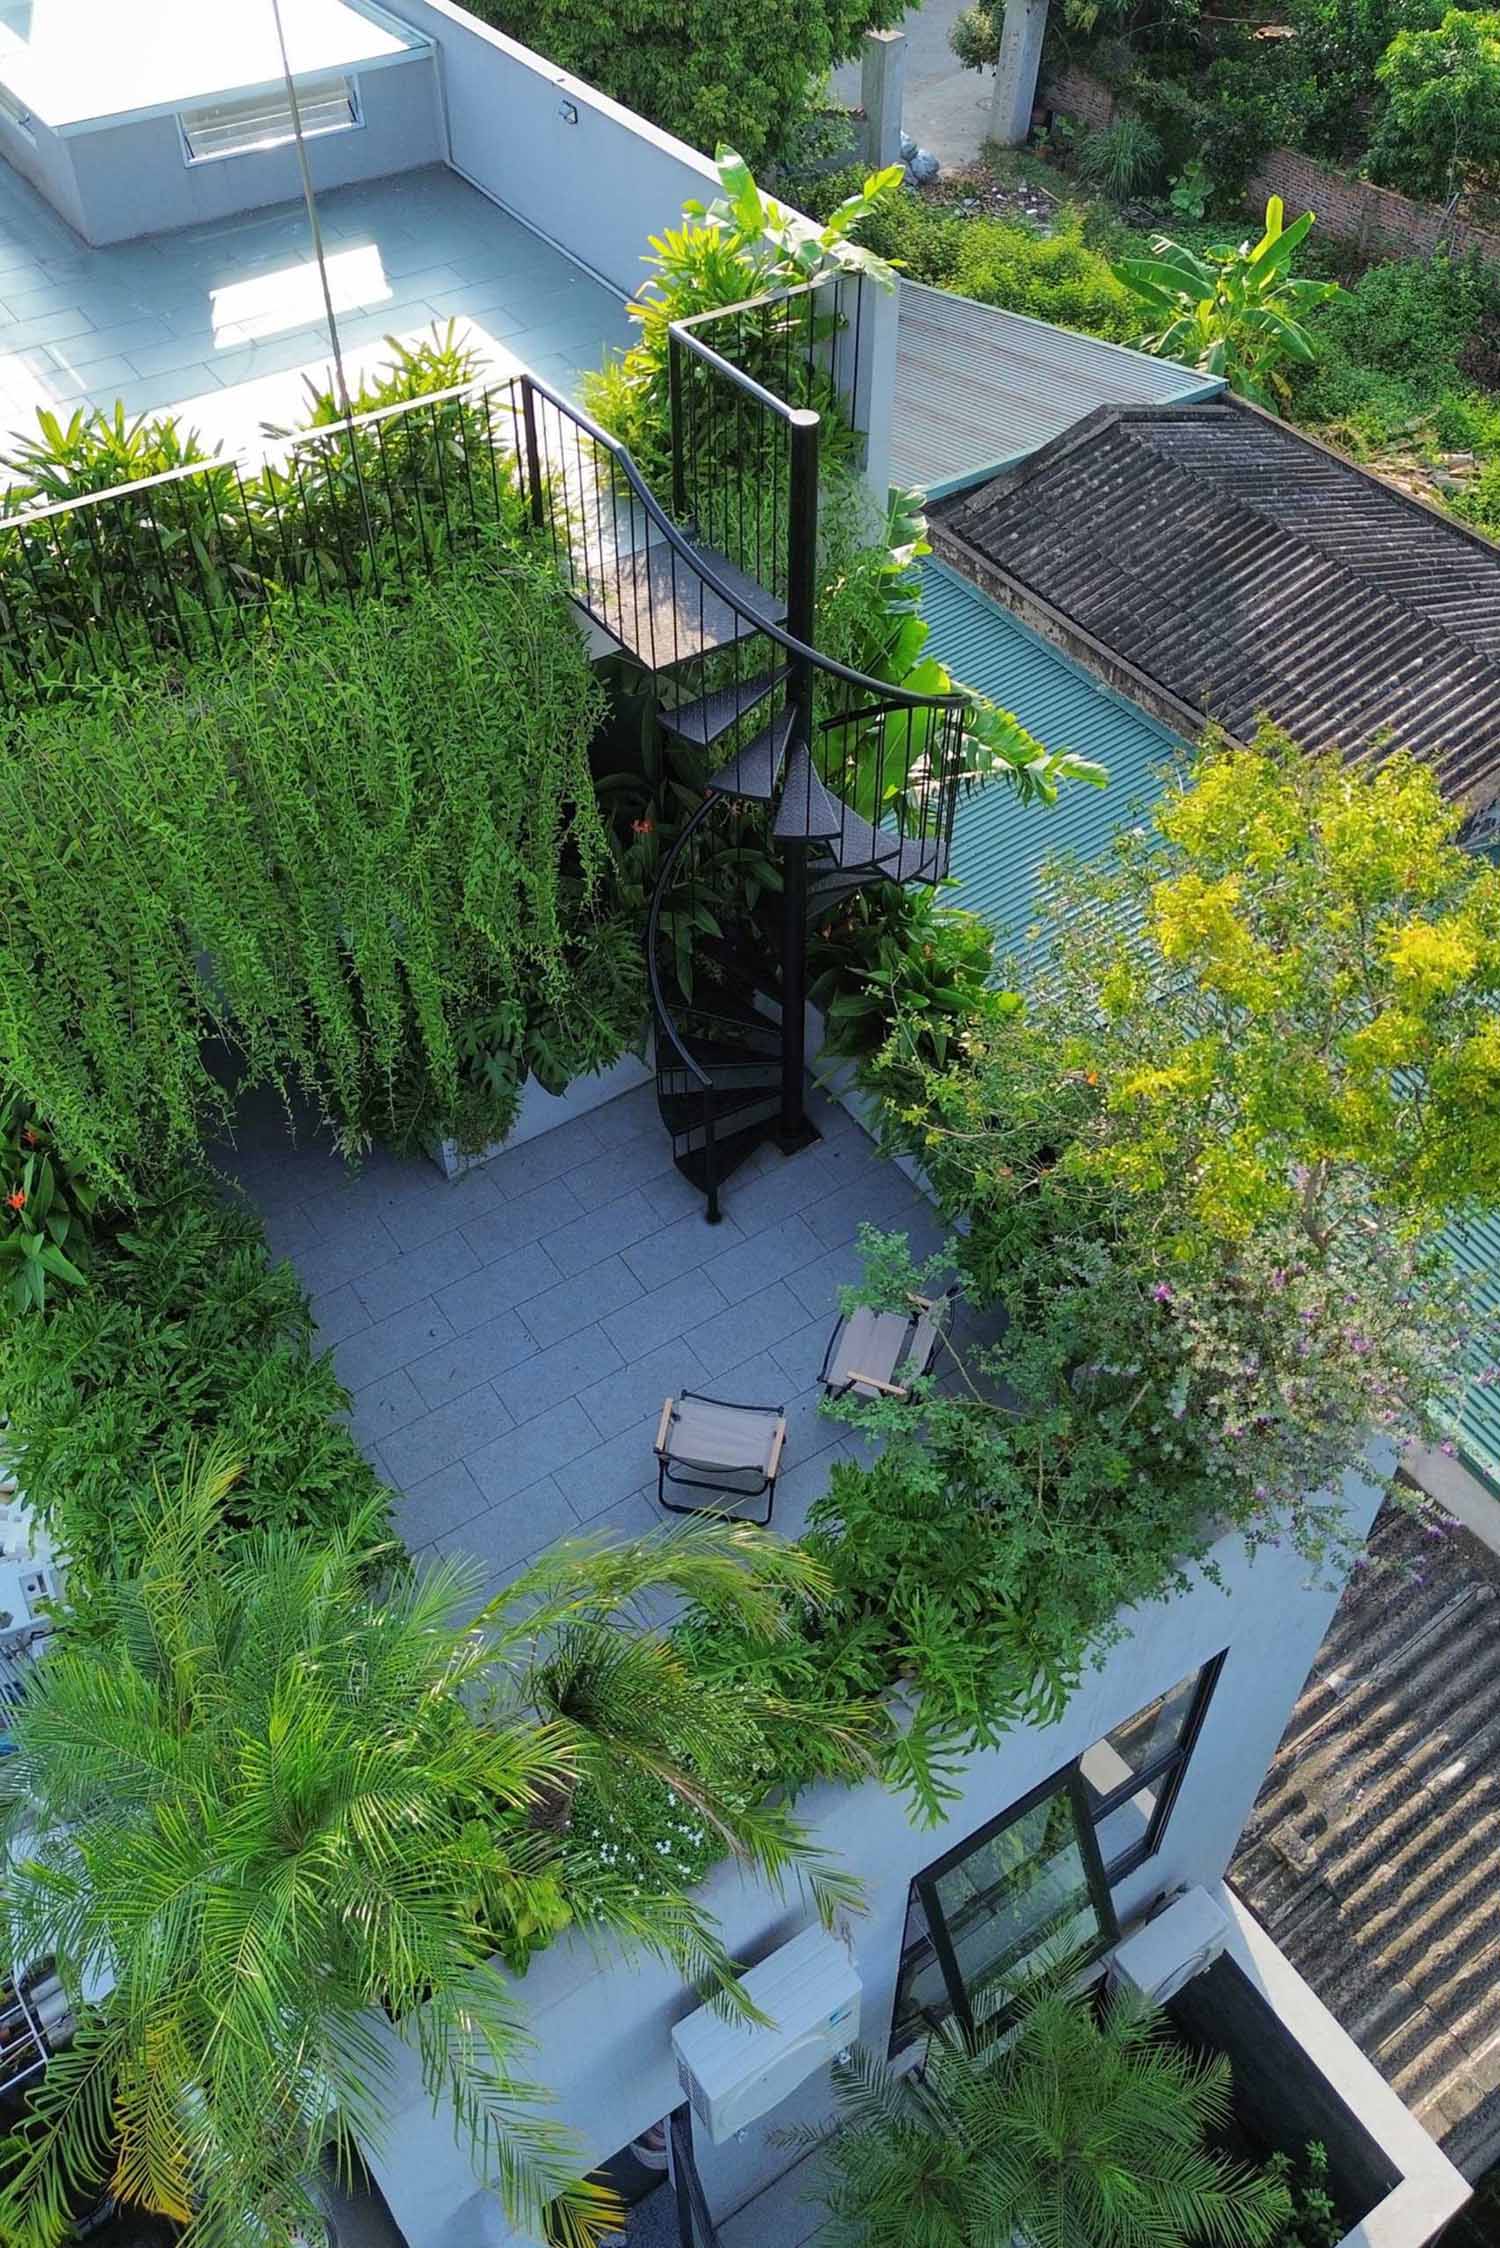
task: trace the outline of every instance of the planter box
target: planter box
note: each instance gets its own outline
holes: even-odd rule
[[[429,1155],[450,1181],[493,1159],[505,1149],[542,1135],[652,1081],[652,1070],[640,1056],[632,1053],[623,1056],[607,1069],[574,1079],[561,1095],[551,1095],[532,1077],[524,1085],[515,1124],[505,1139],[473,1154],[461,1154],[453,1140],[443,1140],[429,1148]]]
[[[1311,2140],[1321,2141],[1328,2153],[1331,2190],[1348,2216],[1362,2210],[1340,2248],[1425,2248],[1469,2197],[1468,2184],[1244,1906],[1225,1888],[1214,1894],[1227,1923],[1227,1940],[1220,1956],[1181,1984],[1167,2004],[1173,2023],[1190,2044],[1227,2055],[1233,2071],[1236,2114],[1257,2140],[1295,2155]],[[1203,1894],[1193,1891],[1142,1933],[1166,1935],[1165,1919],[1182,1914],[1187,1947],[1201,1941],[1201,1928],[1183,1908]]]

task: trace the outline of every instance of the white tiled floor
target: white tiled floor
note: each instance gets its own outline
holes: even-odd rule
[[[35,410],[123,404],[128,415],[171,409],[228,450],[255,444],[262,421],[285,422],[298,416],[305,370],[321,374],[330,357],[319,286],[300,202],[101,250],[89,248],[0,160],[0,431],[35,431]],[[631,322],[615,294],[448,169],[438,166],[327,192],[319,202],[336,315],[351,376],[389,356],[383,339],[394,333],[406,341],[458,319],[503,372],[522,362],[564,390],[630,336]]]

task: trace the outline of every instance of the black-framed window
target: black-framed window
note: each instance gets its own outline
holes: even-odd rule
[[[1023,1979],[1028,1968],[1057,1950],[1097,1957],[1117,1939],[1118,1929],[1099,1852],[1086,1788],[1076,1762],[1028,1794],[915,1877],[909,1899],[890,2045],[893,2054],[953,2017],[972,2035],[979,1996]]]
[[[1080,1767],[1099,1853],[1108,1883],[1115,1884],[1144,1863],[1159,1848],[1225,1658],[1221,1653],[1108,1733],[1081,1756]]]

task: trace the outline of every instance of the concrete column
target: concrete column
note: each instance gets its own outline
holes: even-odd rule
[[[865,113],[864,160],[871,171],[899,162],[908,38],[903,30],[867,30],[863,41],[861,79],[861,105]]]
[[[1047,19],[1048,0],[1006,0],[992,99],[990,138],[1004,148],[1024,145],[1030,130]]]

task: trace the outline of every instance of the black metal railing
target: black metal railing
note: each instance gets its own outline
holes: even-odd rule
[[[458,553],[475,550],[526,516],[525,465],[517,438],[518,384],[508,380],[472,382],[304,432],[261,463],[224,455],[70,500],[16,509],[0,518],[0,690],[11,703],[37,699],[102,675],[210,656],[317,599],[348,598],[404,587]]]
[[[798,543],[797,504],[807,476],[806,448],[799,457],[796,433],[800,416],[815,415],[822,458],[844,457],[857,464],[862,454],[867,330],[866,279],[850,273],[787,288],[674,322],[668,332],[672,443],[672,503],[674,515],[773,592],[789,598]]]

